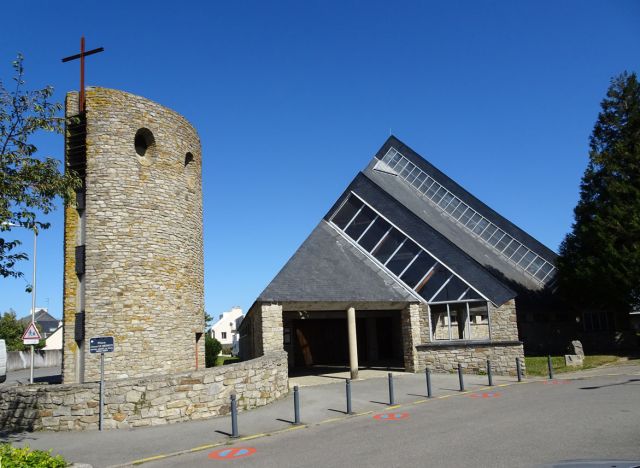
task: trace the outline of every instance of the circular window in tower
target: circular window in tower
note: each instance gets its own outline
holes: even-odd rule
[[[155,144],[155,140],[153,134],[149,129],[145,128],[140,128],[136,133],[134,140],[134,144],[136,152],[140,157],[145,157],[147,153]]]

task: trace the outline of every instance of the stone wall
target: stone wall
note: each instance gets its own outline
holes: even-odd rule
[[[454,372],[460,362],[465,372],[479,373],[486,372],[486,363],[487,359],[491,360],[493,372],[498,375],[516,375],[516,358],[520,359],[522,372],[525,372],[524,354],[522,342],[492,342],[481,343],[465,342],[450,342],[425,344],[417,347],[419,368],[423,370],[427,367],[435,371]]]
[[[409,304],[401,313],[401,321],[404,363],[406,372],[416,372],[420,367],[416,346],[421,343],[421,322],[420,317],[426,313],[426,306],[422,304]]]
[[[101,88],[88,88],[86,92],[86,146],[85,209],[80,211],[68,206],[65,219],[64,348],[63,378],[65,383],[96,381],[99,377],[99,356],[89,353],[87,342],[92,336],[115,336],[115,352],[105,355],[105,370],[109,379],[189,371],[204,366],[204,339],[200,339],[204,330],[204,297],[201,172],[202,156],[198,134],[185,118],[173,111],[141,97],[120,91]],[[85,245],[85,274],[77,277],[74,270],[74,248],[79,245]],[[84,341],[74,340],[75,313],[85,311]],[[77,113],[77,95],[71,92],[67,99],[67,116]]]
[[[230,410],[230,395],[235,391],[240,411],[264,405],[288,394],[287,362],[286,353],[280,352],[245,362],[174,375],[107,381],[105,388],[105,405],[104,428],[127,428],[167,424],[227,414]],[[86,384],[40,385],[3,387],[0,391],[0,429],[11,431],[34,430],[68,431],[73,430],[94,430],[98,428],[99,410],[99,383]]]
[[[405,366],[408,371],[423,371],[426,367],[441,371],[454,371],[461,362],[466,372],[486,372],[486,359],[492,360],[492,368],[496,374],[516,375],[516,357],[520,358],[523,373],[525,369],[523,345],[518,339],[518,334],[515,301],[511,300],[497,308],[489,303],[488,312],[491,339],[476,340],[440,340],[432,341],[430,334],[428,308],[424,305],[412,305],[403,312],[403,340],[405,344]],[[416,337],[421,341],[411,347],[410,343],[416,343]],[[416,318],[414,309],[419,312]],[[474,322],[472,329],[477,326]]]
[[[283,350],[283,310],[282,305],[269,303],[256,303],[248,312],[243,321],[239,330],[241,343],[240,344],[242,358],[251,358],[258,357],[271,352],[279,352]]]

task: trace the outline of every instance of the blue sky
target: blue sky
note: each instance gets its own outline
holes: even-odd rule
[[[146,2],[14,1],[2,6],[3,26],[0,35],[0,76],[4,82],[11,77],[10,63],[18,51],[24,54],[29,86],[53,85],[60,101],[66,91],[78,88],[78,63],[61,64],[61,58],[78,52],[80,35],[85,34],[88,48],[105,47],[106,52],[87,59],[87,84],[120,89],[152,99],[181,113],[195,125],[202,139],[205,252],[206,310],[214,316],[239,304],[245,311],[303,241],[347,185],[392,132],[483,201],[555,251],[570,228],[582,174],[587,162],[589,136],[611,77],[625,70],[640,72],[640,3],[631,1],[439,2],[322,1]],[[62,299],[62,209],[48,217],[53,227],[39,235],[37,304],[60,318]],[[23,291],[31,276],[31,262],[22,263],[25,279],[0,279],[0,312],[12,308],[24,316],[30,309],[30,295]],[[36,140],[42,154],[62,158],[63,141],[60,135],[43,135]],[[23,239],[26,252],[31,253],[31,235],[15,229],[8,237]]]

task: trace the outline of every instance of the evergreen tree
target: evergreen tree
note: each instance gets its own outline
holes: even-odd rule
[[[571,301],[582,306],[608,310],[628,311],[640,308],[640,84],[635,73],[629,74],[625,72],[612,80],[606,97],[601,104],[601,111],[590,138],[590,159],[581,183],[580,199],[574,211],[575,217],[572,232],[567,235],[560,248],[560,256],[558,260],[558,275],[560,288]]]

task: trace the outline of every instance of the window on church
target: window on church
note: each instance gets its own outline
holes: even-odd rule
[[[349,197],[342,206],[332,219],[335,224],[342,229],[345,229],[349,223],[356,215],[362,207],[363,203],[359,199],[355,197]]]
[[[356,240],[360,237],[375,218],[376,214],[368,207],[364,206],[349,225],[345,232],[353,239]]]
[[[331,223],[361,247],[384,267],[390,275],[394,276],[429,302],[441,302],[457,300],[472,300],[482,298],[481,294],[468,285],[423,248],[382,217],[382,215],[355,195],[350,195],[330,218]],[[453,196],[450,200],[457,204],[462,203]]]
[[[456,222],[477,236],[509,261],[515,264],[534,279],[543,284],[551,282],[554,276],[555,268],[552,264],[529,249],[523,246],[512,237],[473,209],[428,175],[419,167],[410,161],[394,148],[390,148],[381,160],[398,174],[399,178],[432,202],[437,207],[447,214]]]
[[[226,339],[227,337],[227,332],[221,332],[221,339]]]
[[[155,144],[155,140],[153,134],[149,129],[145,128],[141,128],[136,132],[134,140],[134,145],[136,152],[139,156],[144,157],[149,149]]]
[[[443,340],[490,340],[488,308],[487,302],[454,302],[456,303],[434,304],[429,306],[431,327],[431,336],[434,341]]]

